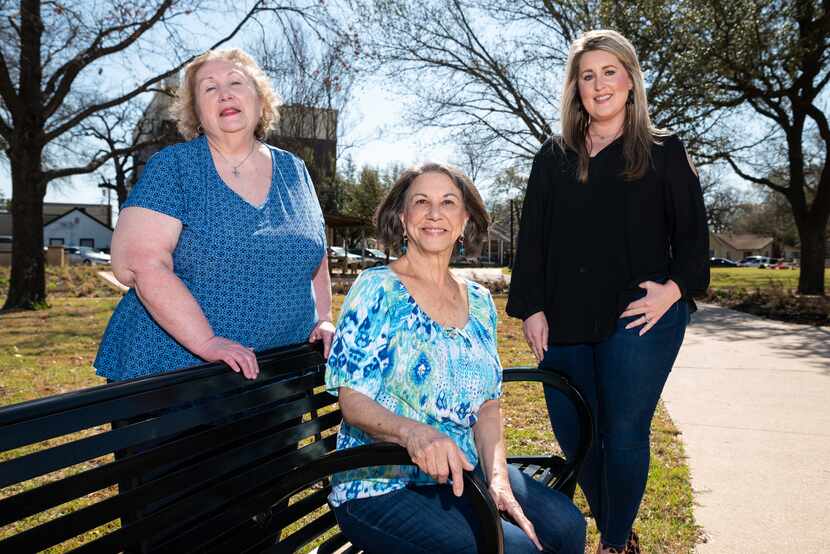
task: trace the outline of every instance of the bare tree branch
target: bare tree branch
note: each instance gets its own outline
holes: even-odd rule
[[[153,27],[165,14],[172,5],[173,0],[163,0],[150,18],[146,20],[115,26],[101,30],[90,45],[57,70],[47,82],[44,89],[45,105],[45,114],[47,118],[51,116],[63,102],[66,96],[70,91],[74,82],[82,70],[97,60],[125,49],[135,43],[142,35]],[[103,40],[110,35],[130,28],[135,27],[137,28],[121,41],[107,47],[102,46]]]
[[[0,97],[9,109],[13,111],[20,109],[19,102],[19,98],[10,77],[6,60],[1,49],[0,51]]]
[[[177,73],[195,57],[195,55],[190,57],[178,65],[148,80],[128,93],[122,95],[100,103],[91,105],[76,113],[59,125],[46,133],[46,141],[51,141],[62,135],[91,115],[126,102],[137,96],[146,92],[154,85],[160,82],[168,77]],[[261,11],[260,7],[266,0],[259,0],[228,35],[213,44],[209,49],[215,49],[234,38],[248,21]],[[293,9],[286,8],[287,11],[297,11]],[[282,8],[271,8],[280,10]]]

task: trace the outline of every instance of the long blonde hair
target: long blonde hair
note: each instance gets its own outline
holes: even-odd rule
[[[626,111],[623,129],[623,144],[625,163],[623,175],[626,180],[635,180],[643,177],[651,165],[651,146],[658,141],[658,137],[666,136],[668,132],[653,126],[650,119],[644,80],[636,52],[632,44],[618,32],[611,30],[593,30],[586,32],[572,43],[567,61],[565,82],[561,103],[561,118],[562,142],[578,153],[578,176],[580,182],[587,182],[590,157],[586,142],[590,117],[581,102],[578,86],[580,59],[586,52],[599,50],[607,52],[617,57],[630,77],[633,87],[626,104]]]

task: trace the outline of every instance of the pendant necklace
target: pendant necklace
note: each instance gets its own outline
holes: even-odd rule
[[[234,166],[219,150],[219,149],[212,145],[214,149],[227,164],[231,166],[234,177],[239,178],[240,174],[239,169],[247,160],[253,152],[258,141],[254,141],[251,149],[242,161],[238,164]]]

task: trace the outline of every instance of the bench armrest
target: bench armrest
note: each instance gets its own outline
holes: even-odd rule
[[[551,486],[573,498],[574,492],[580,470],[593,440],[593,422],[590,408],[580,393],[569,381],[566,377],[549,368],[544,370],[530,367],[515,367],[503,369],[503,382],[538,382],[555,388],[563,394],[572,404],[576,409],[579,421],[580,441],[576,452],[572,459],[566,460],[563,465],[557,457],[542,458],[538,457],[510,457],[509,461],[521,463],[534,463],[538,465],[562,465]]]
[[[280,497],[275,499],[275,505],[287,502],[291,496],[326,477],[339,472],[367,467],[386,465],[414,465],[405,448],[388,442],[382,442],[333,452],[310,462],[286,475],[280,484]],[[486,484],[472,472],[464,471],[464,494],[470,501],[477,518],[482,522],[480,533],[477,539],[478,551],[496,554],[503,554],[503,531],[498,510],[489,495]]]

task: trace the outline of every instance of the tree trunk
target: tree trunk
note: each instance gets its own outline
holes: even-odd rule
[[[818,218],[810,218],[798,225],[801,245],[801,253],[799,283],[798,290],[799,294],[824,295],[825,291],[824,283],[826,246],[825,229],[827,221],[822,221]]]
[[[121,186],[116,189],[117,194],[118,210],[119,214],[123,205],[126,201],[128,194],[125,186]]]
[[[12,182],[12,191],[11,212],[13,220],[12,230],[13,236],[11,270],[9,293],[2,309],[35,309],[46,304],[45,265],[43,246],[43,199],[40,170],[41,148],[16,148],[11,152],[10,159]]]

